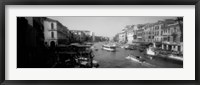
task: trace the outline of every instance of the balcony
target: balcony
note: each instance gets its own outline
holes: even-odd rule
[[[47,31],[58,31],[55,29],[50,29]]]

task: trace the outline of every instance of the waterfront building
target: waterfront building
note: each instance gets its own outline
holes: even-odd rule
[[[150,24],[145,24],[144,29],[143,33],[144,31],[144,36],[143,39],[144,37],[144,42],[150,42],[150,31],[149,27],[150,29]]]
[[[134,25],[128,25],[123,29],[121,33],[116,34],[115,38],[114,39],[121,43],[133,44],[134,43],[151,43],[155,46],[153,47],[159,47],[166,50],[177,51],[182,52],[183,50],[183,43],[181,38],[182,36],[181,28],[183,24],[183,22],[177,22],[177,20],[173,19],[165,19],[167,20],[159,21],[158,21],[154,23],[150,23]],[[154,43],[159,43],[162,45],[157,45]]]
[[[76,39],[76,41],[81,42],[87,41],[85,42],[90,41],[94,41],[95,39],[94,40],[95,37],[94,32],[93,32],[86,30],[70,30],[74,35]]]
[[[162,49],[173,51],[178,51],[182,52],[183,51],[182,48],[183,50],[183,45],[181,41],[181,34],[179,22],[178,24],[175,20],[171,19],[168,19],[164,21],[159,21],[155,23],[151,23],[145,24],[143,33],[144,32],[143,36],[144,36],[143,38],[145,42],[152,43],[154,44],[158,42],[162,43]],[[139,37],[142,36],[138,34],[137,36]],[[141,33],[138,29],[138,32],[136,33]],[[156,47],[155,45],[154,47]]]
[[[175,22],[176,23],[166,25],[166,26],[163,30],[163,40],[162,49],[170,50],[183,52],[183,43],[181,41],[181,32],[179,23]]]
[[[162,42],[162,34],[161,36],[163,26],[162,22],[158,22],[154,24],[153,27],[153,33],[152,31],[153,37],[154,39],[151,41],[156,42]]]
[[[60,22],[57,21],[52,19],[46,18],[43,23],[44,25],[44,33],[45,45],[47,46],[51,46],[49,47],[54,46],[52,47],[62,44],[68,44],[69,42],[69,29],[68,31],[67,27],[63,26]]]
[[[142,24],[138,24],[137,27],[138,28],[136,32],[137,37],[137,41],[140,42],[144,42],[145,41],[144,38],[145,37],[144,34],[144,26],[146,25]]]
[[[133,35],[134,37],[134,25],[128,25],[127,27],[126,25],[126,29],[125,33],[126,31],[127,40],[127,44],[132,44],[134,39]]]
[[[134,25],[133,28],[133,38],[132,43],[137,43],[138,41],[137,36],[137,32],[138,28],[137,25]]]
[[[50,46],[56,46],[58,44],[57,41],[58,37],[57,36],[57,23],[56,22],[58,21],[50,19],[46,19],[44,22],[44,31],[45,45]]]
[[[83,33],[87,36],[92,36],[92,32],[87,30],[83,30]]]
[[[137,43],[138,39],[137,38],[137,29],[138,31],[137,25],[128,25],[121,31],[123,32],[116,35],[116,37],[117,35],[120,42],[130,44]]]
[[[128,30],[130,31],[127,31],[127,44],[132,44],[134,38],[133,37],[134,34],[132,30]]]
[[[74,34],[74,38],[76,42],[80,42],[84,41],[84,37],[85,35],[83,31],[79,30],[69,30]]]
[[[127,41],[127,35],[125,31],[120,33],[119,34],[119,43],[123,43],[124,45]]]
[[[178,23],[173,23],[175,24],[170,24],[166,26],[163,30],[163,36],[164,40],[162,41],[167,42],[177,42],[177,43],[181,42],[181,34],[180,27]]]

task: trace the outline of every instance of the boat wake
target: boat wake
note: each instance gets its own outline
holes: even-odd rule
[[[136,56],[130,55],[126,57],[126,59],[139,63],[144,66],[151,67],[156,67],[156,66],[149,63],[147,63],[144,59],[143,60],[141,56]]]
[[[125,58],[136,62],[141,63],[139,60],[130,55]]]

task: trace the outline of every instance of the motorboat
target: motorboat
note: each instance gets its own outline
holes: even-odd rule
[[[102,45],[102,49],[109,51],[116,51],[116,46],[110,45]]]
[[[128,59],[129,59],[133,61],[141,63],[145,62],[145,60],[140,56],[136,56],[130,55],[125,58]]]

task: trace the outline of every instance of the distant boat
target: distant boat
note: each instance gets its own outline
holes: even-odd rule
[[[98,51],[98,49],[95,49],[95,51]]]
[[[94,44],[95,43],[87,42],[83,44],[86,44],[84,45],[93,46]]]
[[[116,46],[110,45],[102,45],[102,49],[109,51],[113,51],[111,52],[116,51]]]
[[[125,48],[125,49],[129,47],[129,45],[122,45],[121,48]]]
[[[137,50],[137,47],[133,45],[126,45],[125,44],[124,49],[129,50]]]

